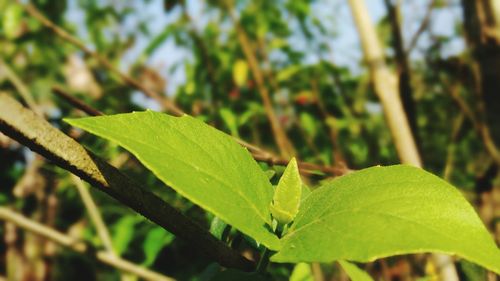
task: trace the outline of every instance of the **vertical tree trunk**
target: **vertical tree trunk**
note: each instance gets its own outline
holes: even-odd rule
[[[405,113],[406,112],[411,130],[418,147],[419,139],[417,124],[416,109],[415,103],[413,97],[413,92],[411,84],[411,71],[409,65],[407,54],[404,48],[404,43],[401,28],[401,18],[399,6],[399,3],[393,3],[395,0],[384,0],[385,3],[390,23],[392,35],[392,47],[395,52],[395,56],[399,83],[399,91]]]
[[[400,160],[404,163],[421,167],[421,162],[413,136],[405,113],[400,99],[398,87],[398,80],[395,74],[390,71],[386,64],[383,52],[377,37],[375,29],[372,23],[367,10],[362,0],[349,0],[354,19],[357,26],[360,37],[365,59],[368,64],[373,83],[375,88],[375,92],[381,101],[386,119],[394,141]]]
[[[491,128],[494,139],[500,139],[500,111],[497,109],[500,104],[500,93],[498,87],[500,79],[500,4],[498,0],[475,0],[477,1],[462,0],[462,4],[464,20],[464,26],[467,43],[477,64],[478,74],[477,88],[484,101],[484,108],[480,110],[479,114],[483,114],[480,118],[485,118],[486,123]]]
[[[349,0],[352,12],[359,34],[365,58],[369,66],[372,79],[375,88],[375,92],[381,101],[388,125],[394,140],[398,154],[402,162],[408,164],[420,167],[422,166],[421,160],[411,131],[410,126],[399,95],[397,78],[395,74],[390,71],[385,62],[384,54],[378,40],[374,25],[372,23],[367,9],[363,0]],[[459,281],[455,267],[450,257],[445,255],[435,254],[432,258],[440,270],[440,276],[441,280],[454,281]]]

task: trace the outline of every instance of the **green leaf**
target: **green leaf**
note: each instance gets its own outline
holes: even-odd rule
[[[301,125],[310,137],[314,139],[317,135],[318,131],[317,132],[316,122],[310,113],[302,112],[300,115],[300,121]]]
[[[276,78],[278,82],[283,82],[290,79],[290,78],[298,72],[301,68],[301,66],[297,65],[293,65],[279,71],[277,74]]]
[[[190,116],[176,117],[151,111],[115,115],[65,120],[70,124],[117,143],[131,152],[160,179],[188,199],[219,217],[227,223],[271,249],[278,250],[280,240],[268,229],[271,222],[269,207],[272,197],[273,189],[265,174],[247,151],[238,144],[229,136]]]
[[[270,180],[276,175],[276,171],[272,170],[267,170],[265,171],[264,171],[269,180]]]
[[[22,32],[21,27],[22,17],[23,11],[22,7],[18,4],[11,4],[5,9],[3,17],[3,28],[5,36],[9,39],[14,39],[20,36]]]
[[[272,216],[280,223],[284,225],[290,223],[295,217],[298,211],[301,199],[302,184],[296,159],[292,157],[279,181],[274,194],[273,201],[270,207]]]
[[[476,265],[465,260],[461,260],[458,264],[460,271],[463,275],[465,281],[479,281],[483,280],[484,281],[488,280],[487,277],[487,271],[483,268]]]
[[[156,50],[157,50],[159,46],[165,42],[172,34],[175,30],[176,25],[167,25],[162,32],[152,39],[144,51],[144,55],[148,57]]]
[[[218,217],[214,217],[211,222],[210,229],[210,233],[217,238],[217,239],[222,240],[224,232],[224,231],[228,225],[222,220]]]
[[[144,240],[143,245],[144,252],[145,256],[145,261],[141,264],[144,266],[149,266],[153,264],[158,254],[162,248],[170,244],[174,240],[175,236],[161,227],[156,227],[150,230]]]
[[[312,192],[304,201],[294,223],[282,240],[282,250],[272,257],[273,262],[330,262],[336,260],[347,260],[365,262],[388,256],[408,253],[439,252],[458,255],[500,274],[500,251],[472,207],[456,188],[439,178],[421,169],[402,165],[385,167],[374,167],[358,171],[338,178]]]
[[[349,277],[351,281],[373,281],[373,280],[370,275],[353,264],[346,261],[339,261],[339,263],[345,271]]]
[[[268,280],[266,277],[259,273],[255,272],[250,273],[246,272],[239,271],[234,269],[228,269],[218,273],[211,279],[209,280],[214,281],[232,281],[236,280],[241,281],[264,281]]]
[[[113,235],[112,240],[113,248],[118,255],[122,255],[127,249],[134,236],[135,225],[137,222],[136,216],[125,216],[120,219],[113,227]]]
[[[231,135],[239,138],[238,127],[238,123],[236,115],[230,110],[226,108],[222,108],[219,112],[221,117],[231,133]]]
[[[289,279],[289,281],[314,281],[314,277],[310,265],[306,263],[300,263],[296,264]]]
[[[236,85],[240,87],[244,86],[247,80],[248,76],[248,65],[245,61],[240,59],[235,62],[233,66],[233,79]]]

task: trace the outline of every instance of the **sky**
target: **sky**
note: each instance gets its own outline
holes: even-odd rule
[[[336,65],[348,67],[353,73],[360,73],[365,70],[360,63],[362,56],[358,35],[346,0],[316,0],[312,6],[312,13],[326,26],[331,26],[330,32],[335,35],[328,43],[332,51],[331,59]],[[116,8],[132,7],[136,10],[118,29],[109,32],[117,32],[124,35],[130,32],[140,34],[137,30],[137,25],[140,20],[147,19],[147,23],[151,36],[138,35],[135,46],[125,53],[121,66],[122,70],[126,71],[131,63],[136,61],[152,38],[163,31],[166,25],[175,21],[180,12],[178,8],[169,13],[165,13],[162,0],[137,1],[100,0],[100,3],[114,3]],[[181,67],[172,73],[168,70],[176,64],[192,59],[189,52],[175,45],[174,40],[166,40],[145,63],[158,70],[168,80],[166,93],[174,93],[177,87],[185,83],[185,70]],[[409,42],[425,14],[429,0],[402,0],[403,34],[405,42]],[[458,0],[448,0],[453,8],[441,9],[436,9],[432,16],[431,29],[435,35],[450,35],[454,33],[456,23],[461,20],[461,12]],[[66,19],[78,27],[78,37],[87,42],[90,41],[84,25],[85,15],[78,7],[77,0],[70,0],[66,15]],[[192,18],[197,19],[197,24],[201,29],[206,19],[203,15],[203,6],[205,2],[201,0],[187,0],[190,14]],[[377,22],[386,14],[383,0],[365,0],[366,4],[373,21]],[[462,51],[464,47],[463,39],[458,38],[448,43],[445,56],[453,55]],[[422,58],[422,53],[418,51],[418,46],[424,46],[429,44],[430,40],[429,35],[423,34],[415,51],[411,53],[411,59],[416,60]],[[290,42],[295,48],[307,50],[307,44],[300,36],[290,38]],[[318,60],[314,53],[306,57],[306,63],[313,63]]]

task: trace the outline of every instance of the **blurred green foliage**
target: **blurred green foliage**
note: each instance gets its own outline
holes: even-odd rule
[[[37,0],[32,3],[53,22],[79,38],[83,43],[151,89],[169,96],[185,111],[228,133],[270,151],[277,149],[256,83],[238,39],[238,30],[229,15],[234,11],[258,59],[274,104],[274,109],[302,161],[331,166],[344,165],[352,169],[399,162],[382,110],[371,88],[369,74],[359,70],[360,61],[352,62],[352,68],[332,61],[335,45],[331,44],[342,31],[318,12],[323,6],[332,7],[325,1],[290,0],[268,1],[264,0],[156,1],[57,1]],[[164,199],[208,229],[214,218],[166,187],[132,157],[115,145],[73,129],[62,122],[62,118],[85,115],[52,93],[52,86],[61,85],[76,97],[107,114],[133,111],[150,107],[160,109],[159,105],[124,83],[98,61],[45,27],[13,0],[0,0],[0,90],[9,92],[21,99],[18,86],[4,69],[8,66],[27,89],[48,120],[135,179],[152,189]],[[460,19],[451,35],[435,35],[429,27],[424,42],[418,45],[418,55],[410,56],[419,146],[425,168],[459,186],[474,203],[480,202],[480,192],[491,187],[491,160],[473,126],[458,108],[450,94],[453,90],[469,104],[475,104],[474,86],[471,80],[471,63],[474,59],[467,47],[453,55],[446,55],[452,40],[463,40],[464,36]],[[28,173],[37,156],[0,134],[0,205],[8,205],[45,224],[83,239],[99,248],[102,244],[68,173],[45,162],[34,170],[46,180],[26,182],[33,174]],[[219,269],[185,241],[181,241],[99,192],[91,192],[112,235],[114,249],[125,258],[180,280],[210,280]],[[49,255],[46,262],[53,280],[119,280],[120,272],[64,250]],[[273,265],[269,272],[275,280],[286,280],[290,275],[308,281],[308,269],[301,265]],[[381,41],[387,45],[390,66],[397,69],[390,46],[393,39],[386,16],[379,21],[378,30]],[[252,241],[232,231],[230,235],[233,246],[255,258]],[[484,280],[485,274],[467,263],[459,263],[464,280]],[[457,1],[439,1],[433,10],[440,13],[456,13]],[[414,276],[431,275],[420,260],[411,260]],[[6,275],[7,265],[3,263],[8,248],[3,239],[0,243],[0,276]],[[159,9],[168,21],[151,22],[150,11]],[[339,277],[339,268],[323,264],[324,275]],[[329,175],[316,173],[307,179],[307,184],[313,186]],[[282,175],[284,168],[261,163],[263,169]],[[382,274],[381,264],[375,263],[370,273]],[[388,260],[389,267],[396,268],[399,260]],[[405,12],[415,3],[405,3],[401,6]],[[48,198],[57,198],[55,205],[48,204]],[[340,10],[348,4],[343,1],[337,4]],[[5,236],[5,228],[1,224],[0,235]],[[412,33],[409,27],[402,26],[405,32]],[[422,18],[412,18],[418,24]]]

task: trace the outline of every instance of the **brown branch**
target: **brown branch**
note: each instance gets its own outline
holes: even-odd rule
[[[75,185],[80,196],[91,221],[95,228],[97,233],[100,240],[107,252],[116,256],[108,229],[105,224],[100,212],[88,189],[84,184],[82,180],[75,175],[71,174],[71,179]]]
[[[401,162],[419,167],[423,166],[418,152],[416,144],[410,128],[409,123],[400,98],[398,88],[398,78],[389,68],[386,63],[383,49],[378,39],[376,31],[364,2],[364,0],[349,0],[350,7],[357,27],[361,42],[364,55],[368,64],[374,87],[375,92],[379,99],[383,107],[383,111]]]
[[[142,187],[110,165],[84,148],[74,140],[52,126],[46,121],[24,107],[6,94],[0,94],[0,131],[6,135],[21,143],[50,160],[62,168],[71,172],[112,197],[179,237],[193,244],[203,253],[223,266],[248,271],[254,268],[254,263],[245,258],[222,242],[218,240],[208,232],[185,216],[153,193]]]
[[[337,121],[337,118],[331,114],[327,110],[323,99],[320,93],[317,80],[313,78],[310,83],[311,83],[311,90],[316,100],[317,107],[319,110],[319,112],[325,122],[326,127],[328,128],[330,141],[331,141],[333,153],[332,154],[332,161],[339,163],[346,163],[345,159],[342,152],[338,136],[338,129],[336,125]]]
[[[84,254],[91,253],[91,250],[85,242],[73,238],[46,226],[23,216],[5,207],[0,207],[0,220],[6,221],[16,225],[26,230],[49,240],[79,253]],[[131,273],[147,280],[171,281],[176,280],[132,263],[112,255],[104,251],[97,251],[95,254],[95,258],[103,263],[111,266],[125,272]]]
[[[403,107],[407,116],[411,131],[416,141],[417,147],[419,149],[420,138],[418,132],[417,119],[417,115],[415,101],[413,97],[413,89],[411,83],[412,80],[411,75],[411,70],[408,57],[408,53],[404,51],[404,41],[401,28],[401,23],[400,2],[393,3],[393,0],[384,0],[390,23],[392,36],[392,47],[395,52],[395,61],[397,68],[397,72],[399,85],[399,94],[402,101]]]
[[[169,100],[151,91],[134,79],[126,74],[121,72],[117,69],[104,57],[88,48],[79,40],[51,21],[43,15],[32,4],[22,5],[28,13],[42,23],[46,27],[53,31],[58,36],[79,48],[87,54],[95,58],[112,72],[118,74],[126,83],[143,92],[148,96],[159,102],[161,106],[168,109],[175,115],[182,115],[185,113]],[[235,139],[239,144],[245,147],[251,152],[254,157],[265,155],[266,163],[278,165],[286,165],[288,157],[284,158],[280,158],[271,153],[248,143],[240,139]],[[102,115],[102,112],[92,108],[81,101],[68,94],[60,87],[54,86],[53,91],[61,97],[67,100],[70,104],[92,116],[97,116]],[[312,170],[302,169],[305,173],[311,173],[315,170],[328,174],[335,175],[344,174],[339,172],[336,168],[301,162],[299,166],[310,168]],[[285,147],[289,145],[293,152],[293,148],[283,131],[285,138],[280,138]],[[276,122],[271,122],[271,126],[274,128],[280,127],[276,119]],[[257,74],[257,77],[263,78]],[[271,114],[275,114],[273,110]],[[267,99],[269,102],[270,105],[270,99]],[[276,118],[272,118],[274,121]]]
[[[53,85],[52,90],[56,95],[65,100],[69,103],[76,108],[81,110],[87,114],[91,116],[100,116],[105,114],[102,112],[86,104],[82,101],[76,98],[68,93],[60,86],[54,86]]]
[[[447,153],[443,175],[442,177],[447,181],[450,181],[451,175],[454,168],[454,164],[456,148],[456,144],[459,136],[459,133],[462,127],[465,116],[464,112],[460,112],[453,122],[450,139],[450,143],[448,144]]]
[[[456,103],[459,108],[469,120],[472,124],[476,132],[482,140],[484,146],[486,150],[492,158],[495,163],[500,167],[500,150],[495,143],[491,134],[489,127],[483,119],[478,117],[470,108],[467,103],[460,95],[458,92],[458,86],[452,86],[450,92],[451,96]],[[479,103],[484,103],[481,96],[479,96]]]
[[[240,23],[232,7],[227,7],[233,23],[236,29],[236,34],[248,64],[253,77],[257,86],[258,91],[261,97],[267,117],[271,125],[272,133],[280,151],[281,156],[289,158],[295,155],[295,150],[279,121],[274,111],[268,88],[266,87],[263,74],[258,61],[254,52],[252,49],[250,40],[246,32]]]
[[[112,72],[119,75],[126,83],[143,92],[148,96],[158,101],[163,106],[170,110],[175,115],[182,115],[184,112],[167,99],[151,91],[134,79],[117,69],[104,57],[86,47],[82,42],[58,26],[43,15],[32,5],[22,5],[28,13],[42,23],[46,27],[53,31],[55,34],[79,48],[87,54],[95,58]],[[253,154],[255,159],[268,162],[269,164],[284,165],[289,162],[286,159],[277,157],[273,154],[237,138],[238,143],[248,149]],[[98,116],[103,114],[103,113],[87,105],[81,101],[68,94],[60,87],[54,85],[53,90],[58,96],[67,100],[70,104],[92,116]],[[298,166],[307,167],[312,170],[302,169],[305,173],[310,173],[315,170],[320,171],[324,173],[336,175],[343,174],[338,169],[331,167],[301,162]],[[271,125],[274,129],[280,127],[273,110],[268,93],[264,103],[267,104],[274,116],[271,120],[275,120],[276,122],[271,121]],[[257,72],[253,71],[255,77],[260,77],[261,85],[265,87],[261,73],[254,55],[254,59],[252,65],[257,68]],[[290,146],[293,151],[293,147],[286,136],[283,132],[285,138],[278,138],[284,147]],[[250,59],[252,56],[251,49],[249,49]],[[263,94],[267,93],[266,89]]]
[[[53,31],[58,36],[80,49],[86,54],[94,58],[111,72],[118,76],[128,85],[142,92],[147,96],[155,100],[163,107],[173,114],[179,116],[184,114],[182,110],[175,105],[172,101],[158,93],[151,90],[132,77],[121,71],[117,68],[105,57],[87,47],[78,39],[51,21],[40,12],[36,7],[31,4],[25,5],[21,4],[27,13],[42,23],[46,27]]]
[[[405,52],[406,54],[410,54],[416,46],[417,43],[420,37],[429,25],[432,17],[432,12],[436,2],[436,0],[432,0],[428,5],[426,11],[426,13],[419,27],[415,33],[410,40],[410,42],[407,47]]]
[[[246,142],[240,139],[234,138],[240,145],[248,149],[248,150],[256,161],[266,162],[271,165],[277,165],[286,166],[290,160],[281,158],[252,144]],[[71,95],[65,91],[62,87],[54,86],[52,89],[58,96],[64,99],[76,108],[81,110],[91,116],[100,116],[105,114]],[[298,162],[299,170],[304,174],[314,174],[314,171],[319,171],[326,174],[338,176],[346,173],[346,170],[342,168],[337,168],[329,166],[325,166],[304,162]]]

